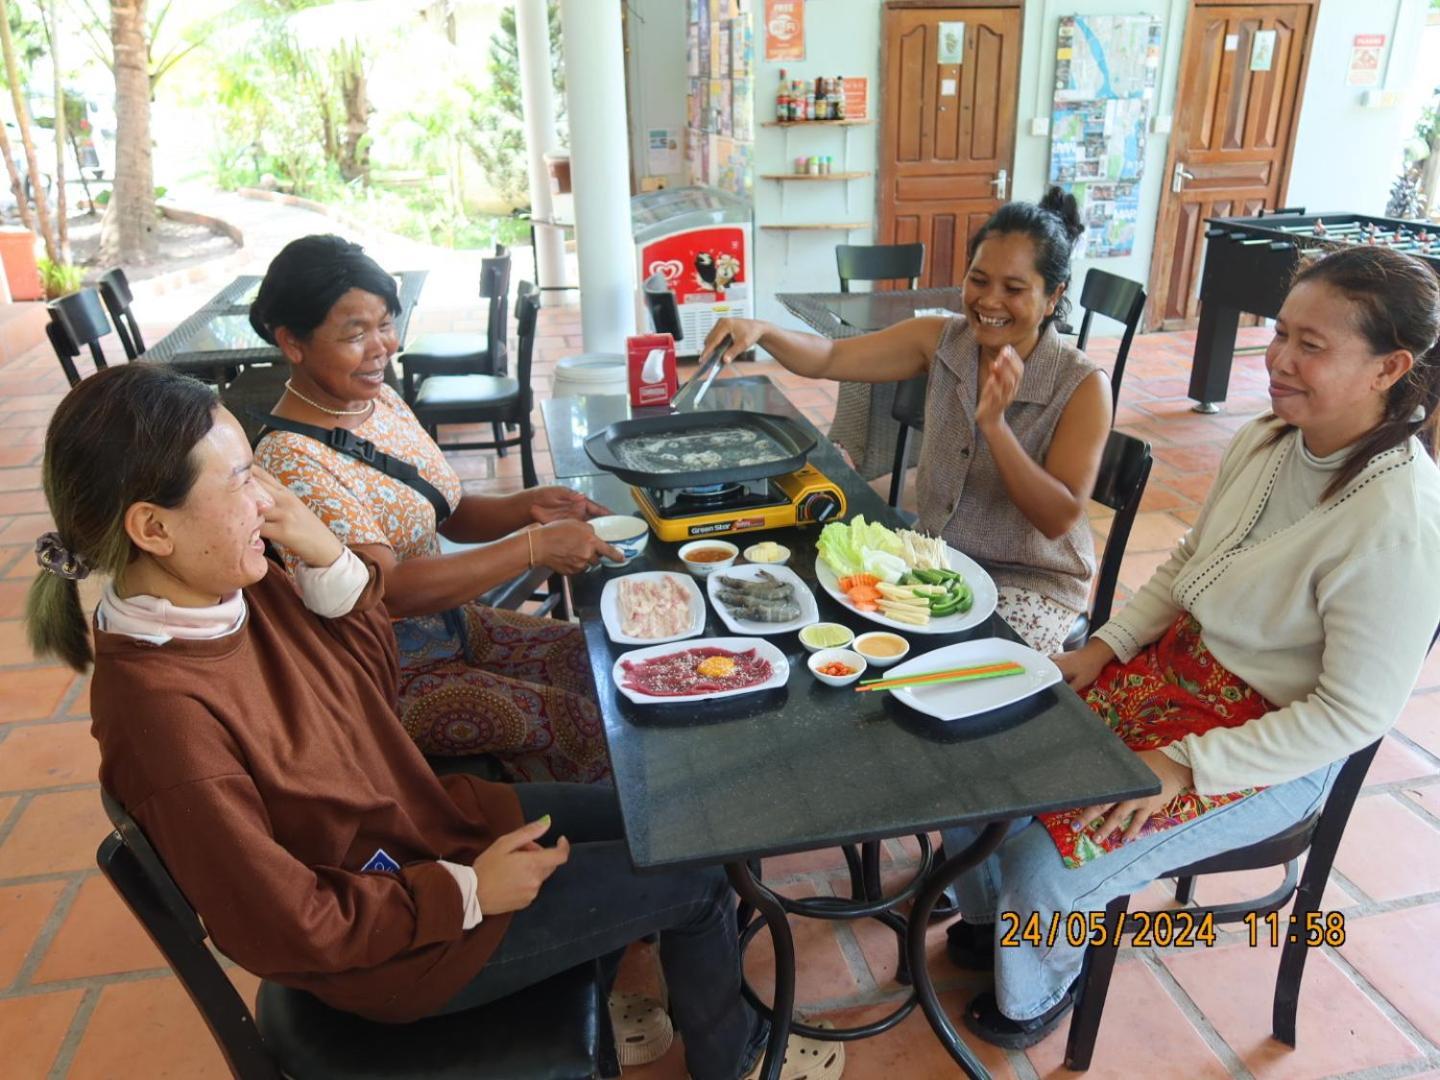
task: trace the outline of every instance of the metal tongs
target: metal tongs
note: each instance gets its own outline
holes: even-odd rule
[[[680,389],[672,400],[671,407],[677,412],[691,410],[697,407],[723,366],[721,360],[725,351],[733,342],[731,335],[726,335],[704,361],[693,376]]]

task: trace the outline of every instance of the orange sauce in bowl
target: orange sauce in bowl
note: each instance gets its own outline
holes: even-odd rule
[[[687,561],[701,563],[706,563],[723,561],[732,557],[732,553],[728,549],[714,547],[696,549],[689,552],[683,557]]]
[[[868,636],[851,646],[859,652],[875,657],[884,658],[896,656],[905,651],[906,645],[904,640],[896,636],[885,634],[879,634],[872,636]]]

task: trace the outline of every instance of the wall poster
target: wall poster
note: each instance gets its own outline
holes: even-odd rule
[[[749,194],[753,186],[752,154],[754,94],[754,39],[746,4],[733,0],[690,0],[689,10],[695,19],[687,27],[687,58],[690,68],[684,150],[688,185],[719,187],[742,196]]]
[[[765,0],[764,16],[766,61],[793,61],[805,59],[805,33],[804,28],[805,0]]]
[[[1129,255],[1133,251],[1138,209],[1139,182],[1143,172],[1148,118],[1159,69],[1161,25],[1156,17],[1140,16],[1066,16],[1059,22],[1051,129],[1050,181],[1075,194],[1086,229],[1083,256],[1095,258]]]

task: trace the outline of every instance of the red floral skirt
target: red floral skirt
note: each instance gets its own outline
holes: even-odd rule
[[[1190,734],[1200,734],[1216,728],[1240,726],[1274,709],[1255,690],[1216,661],[1201,638],[1201,626],[1189,613],[1182,614],[1157,642],[1144,649],[1127,664],[1114,660],[1105,667],[1085,694],[1086,702],[1133,751],[1158,750]],[[1037,815],[1051,835],[1067,867],[1075,868],[1121,845],[1119,834],[1099,838],[1078,809]],[[1261,789],[1251,789],[1215,796],[1185,790],[1153,816],[1140,832],[1141,837],[1192,819],[1209,810],[1243,799]]]

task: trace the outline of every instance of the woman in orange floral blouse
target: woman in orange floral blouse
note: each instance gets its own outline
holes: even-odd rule
[[[382,381],[386,366],[398,347],[393,320],[400,308],[394,282],[359,246],[335,236],[311,236],[287,244],[271,264],[250,313],[251,323],[262,337],[280,347],[292,368],[274,415],[327,429],[346,428],[394,458],[410,462],[449,504],[452,512],[437,529],[435,507],[414,488],[309,436],[273,430],[256,447],[256,460],[289,487],[348,545],[367,553],[384,567],[402,664],[399,712],[409,734],[425,752],[435,754],[494,753],[519,780],[596,781],[610,772],[582,634],[572,625],[482,606],[473,598],[537,565],[568,574],[586,570],[603,554],[619,557],[585,521],[607,511],[572,490],[550,485],[499,497],[463,494],[461,481],[401,398]],[[458,554],[442,554],[439,535],[460,543],[490,543]]]

